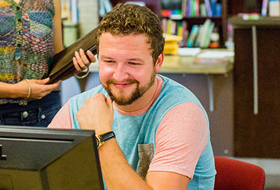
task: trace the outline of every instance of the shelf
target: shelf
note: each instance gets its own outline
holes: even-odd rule
[[[150,8],[150,9],[158,15],[160,19],[164,18],[168,19],[169,18],[177,22],[178,21],[183,20],[188,22],[187,28],[190,32],[192,26],[195,25],[200,25],[204,23],[206,19],[211,19],[211,21],[215,23],[215,28],[216,26],[218,28],[218,32],[220,36],[219,46],[220,48],[224,48],[225,46],[225,42],[227,38],[227,18],[228,8],[227,3],[228,5],[228,0],[220,0],[217,2],[221,3],[222,7],[222,15],[220,16],[216,16],[210,17],[206,16],[198,17],[188,17],[178,18],[162,17],[161,14],[162,0],[142,0],[146,3],[146,7]],[[124,3],[127,1],[125,0],[111,0],[112,5],[114,6],[118,3]],[[131,0],[134,1],[138,1],[136,0]],[[202,2],[204,1],[199,1]]]
[[[196,20],[202,20],[211,19],[216,20],[220,20],[223,18],[220,16],[211,16],[213,17],[205,16],[196,16],[192,17],[188,16],[189,17],[176,18],[172,18],[172,16],[170,17],[166,17],[162,16],[161,18],[163,18],[175,20],[189,20],[187,19]]]
[[[201,16],[199,17],[183,17],[183,19],[191,19],[204,20],[208,19],[215,20],[219,20],[223,18],[220,16],[211,16],[213,17],[205,16]]]
[[[228,22],[233,25],[234,28],[248,28],[253,26],[253,25],[257,27],[280,27],[280,17],[261,17],[257,20],[245,20],[241,17],[237,16],[232,16],[234,17],[229,18]]]

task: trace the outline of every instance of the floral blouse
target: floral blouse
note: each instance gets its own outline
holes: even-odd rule
[[[49,68],[52,62],[54,53],[53,42],[54,28],[53,17],[55,12],[53,0],[23,0],[17,4],[14,0],[0,0],[0,81],[3,82],[13,84],[25,79],[42,79],[47,77]],[[0,99],[0,104],[9,103],[20,103],[20,99],[4,98]]]

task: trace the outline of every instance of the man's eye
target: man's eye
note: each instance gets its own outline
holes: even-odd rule
[[[130,65],[139,65],[139,63],[133,62],[129,62]]]
[[[109,63],[113,63],[115,61],[110,60],[106,60],[103,62]]]

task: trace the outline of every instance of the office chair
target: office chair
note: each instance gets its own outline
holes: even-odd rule
[[[223,157],[219,157],[215,156],[215,165],[217,173],[216,175],[215,182],[214,190],[262,190],[264,189],[265,177],[265,173],[264,169],[256,165],[245,162],[230,158]]]

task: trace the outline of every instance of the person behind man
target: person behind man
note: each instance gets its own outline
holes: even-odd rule
[[[61,107],[60,94],[60,82],[53,84],[46,84],[49,80],[48,76],[49,70],[52,66],[53,59],[53,55],[63,50],[61,23],[61,0],[0,0],[0,93],[0,125],[36,126],[47,127],[55,115]],[[81,55],[77,57],[73,54],[73,62],[77,73],[87,68],[91,61],[95,61],[94,55],[89,52],[87,54],[91,60],[88,60],[83,50],[77,49],[76,55]]]
[[[205,110],[195,95],[185,87],[170,79],[158,74],[164,59],[164,40],[163,33],[159,19],[152,11],[145,7],[131,4],[117,4],[112,11],[107,13],[99,24],[96,38],[99,62],[99,73],[101,85],[72,98],[62,107],[49,126],[51,128],[66,128],[95,130],[98,142],[98,149],[102,172],[107,189],[156,189],[165,190],[213,189],[215,176],[214,158],[210,139],[208,118]]]

